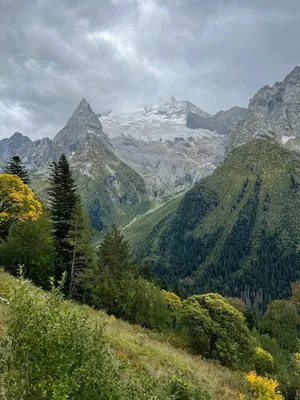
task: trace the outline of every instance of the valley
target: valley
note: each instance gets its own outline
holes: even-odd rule
[[[97,0],[0,0],[0,400],[300,400],[300,66],[299,62],[300,6],[296,0],[277,1]]]

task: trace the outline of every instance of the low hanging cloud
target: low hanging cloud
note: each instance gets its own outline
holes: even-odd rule
[[[204,110],[212,113],[237,105],[246,106],[249,98],[262,86],[283,79],[295,65],[300,64],[298,47],[300,7],[298,0],[223,0],[107,0],[103,1],[93,0],[0,0],[0,138],[9,136],[15,131],[19,131],[33,138],[52,136],[62,127],[83,96],[90,102],[96,113],[108,109],[133,109],[144,104],[167,99],[172,95],[180,99],[190,100]]]

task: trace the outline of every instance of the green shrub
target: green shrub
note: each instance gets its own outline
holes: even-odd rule
[[[53,240],[51,236],[51,227],[48,215],[44,213],[40,218],[35,221],[30,220],[13,224],[9,231],[7,239],[0,244],[0,264],[9,272],[14,275],[17,275],[19,265],[24,265],[24,276],[34,282],[35,284],[44,288],[49,288],[49,282],[50,276],[54,275],[54,254],[55,252]]]
[[[269,304],[267,310],[263,316],[261,321],[259,327],[262,333],[266,333],[275,338],[278,343],[283,347],[292,352],[297,352],[297,320],[298,322],[297,310],[295,304],[289,301],[283,300],[275,300]]]
[[[244,316],[238,311],[227,303],[227,302],[221,295],[214,293],[200,295],[194,295],[183,301],[178,323],[178,329],[183,332],[190,341],[192,346],[196,352],[210,358],[218,359],[224,365],[242,368],[244,364],[249,364],[249,360],[254,352],[254,348],[253,339],[246,325]]]
[[[135,280],[128,318],[132,322],[137,323],[147,328],[162,329],[168,327],[171,322],[171,315],[166,302],[160,290],[151,283],[140,277]]]
[[[175,376],[173,376],[169,383],[170,390],[170,394],[171,394],[173,399],[176,400],[210,400],[211,398],[210,394],[205,391],[198,388],[193,387],[187,382],[182,379]]]
[[[279,387],[285,399],[294,399],[296,394],[297,388],[299,387],[300,377],[300,372],[297,368],[296,359],[295,355],[291,353],[287,350],[280,346],[276,340],[268,335],[260,335],[254,332],[256,338],[262,349],[267,352],[270,353],[273,358],[273,368],[272,373],[270,376],[277,379],[280,385]]]
[[[260,347],[257,347],[255,353],[254,360],[254,364],[255,370],[258,374],[259,375],[263,376],[272,374],[274,371],[274,360],[272,355],[268,352],[264,350]]]
[[[27,281],[21,280],[12,297],[8,309],[8,313],[6,339],[4,345],[4,357],[2,361],[2,374],[5,396],[6,400],[41,399],[58,400],[71,399],[86,400],[116,398],[122,398],[118,395],[120,386],[117,377],[117,369],[113,357],[103,341],[101,328],[88,326],[86,318],[81,312],[65,303],[58,293],[44,294],[31,286]]]

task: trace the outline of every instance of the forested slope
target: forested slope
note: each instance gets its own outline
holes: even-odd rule
[[[270,138],[260,138],[234,149],[211,177],[206,178],[194,186],[184,197],[177,207],[176,201],[168,204],[150,217],[145,217],[129,227],[124,233],[129,237],[139,259],[145,263],[152,273],[172,289],[177,288],[185,295],[215,291],[225,295],[242,297],[248,305],[263,309],[271,299],[288,297],[290,293],[290,282],[297,281],[300,277],[300,257],[298,251],[300,240],[300,160],[299,155],[283,148]]]

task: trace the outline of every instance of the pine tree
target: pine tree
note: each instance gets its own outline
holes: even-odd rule
[[[127,275],[134,273],[136,268],[136,264],[132,261],[130,253],[128,241],[124,237],[122,233],[114,226],[113,226],[110,232],[106,233],[102,242],[99,248],[99,260],[103,267],[108,268],[113,276],[117,279],[121,279]]]
[[[71,264],[70,267],[70,277],[69,296],[79,298],[83,297],[83,293],[85,290],[85,273],[91,265],[93,258],[92,233],[88,218],[85,214],[79,199],[73,208],[73,212],[70,221],[70,226],[66,240],[70,247]]]
[[[51,206],[51,218],[53,234],[56,250],[57,257],[56,270],[56,278],[57,280],[61,279],[63,272],[66,271],[67,273],[66,291],[68,291],[70,282],[70,268],[72,257],[72,247],[68,242],[67,237],[71,224],[71,219],[75,205],[78,199],[76,191],[76,187],[68,161],[65,155],[63,153],[57,163],[52,163],[50,179],[51,188],[49,192],[49,198]]]
[[[133,293],[134,281],[136,269],[136,265],[132,260],[130,256],[129,245],[120,231],[114,226],[111,231],[106,233],[102,242],[98,250],[98,262],[89,278],[91,293],[91,303],[102,308],[119,317],[125,318],[129,318],[131,304],[130,303]]]
[[[23,163],[19,156],[14,156],[8,163],[6,167],[5,172],[7,174],[16,175],[22,180],[24,184],[29,184],[30,182],[29,175],[26,168]]]

